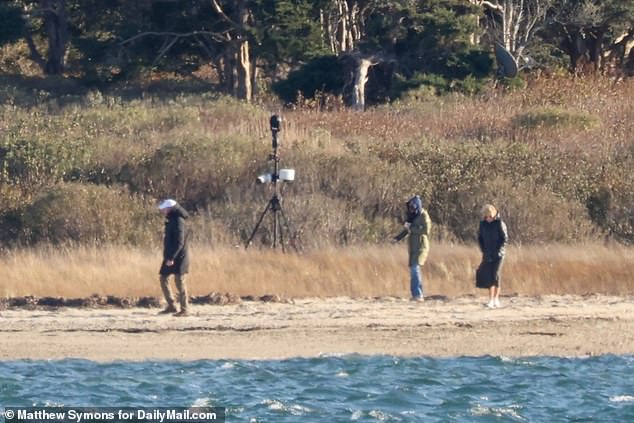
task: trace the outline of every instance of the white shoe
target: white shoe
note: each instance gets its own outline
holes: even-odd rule
[[[495,298],[494,302],[494,306],[497,308],[500,307],[500,303],[499,298]]]
[[[496,306],[495,302],[493,301],[495,300],[490,300],[486,305],[487,308],[495,308]]]

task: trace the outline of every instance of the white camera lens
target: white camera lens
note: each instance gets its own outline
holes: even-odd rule
[[[260,175],[256,178],[256,182],[260,184],[268,183],[272,181],[272,174],[269,173]]]

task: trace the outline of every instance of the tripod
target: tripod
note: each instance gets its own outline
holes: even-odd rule
[[[284,234],[286,230],[288,237],[287,242],[294,248],[296,252],[299,252],[296,242],[296,233],[292,232],[289,221],[283,210],[279,193],[278,182],[280,178],[279,171],[279,164],[280,158],[278,152],[279,143],[278,140],[278,134],[280,130],[281,120],[277,115],[273,115],[270,120],[272,135],[272,143],[273,153],[269,155],[269,160],[272,160],[274,164],[274,170],[270,175],[270,179],[273,185],[273,195],[262,212],[252,232],[245,245],[245,250],[249,247],[265,216],[270,211],[273,215],[273,225],[272,236],[273,234],[272,248],[277,248],[279,234],[280,244],[283,252],[286,252]]]

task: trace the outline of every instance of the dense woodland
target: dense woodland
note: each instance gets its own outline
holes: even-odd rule
[[[213,89],[250,102],[272,91],[288,102],[325,93],[341,95],[347,103],[358,108],[399,98],[404,92],[423,85],[442,92],[449,90],[475,92],[500,69],[493,54],[495,44],[499,43],[516,59],[520,69],[529,72],[607,73],[617,77],[634,74],[634,2],[626,0],[214,0],[5,0],[0,5],[0,44],[5,45],[0,70],[17,76],[42,75],[61,75],[101,89],[113,84],[133,81],[157,72],[187,78],[194,76],[214,83]]]
[[[271,194],[271,185],[255,185],[255,176],[270,169],[270,114],[282,113],[282,166],[297,168],[297,180],[281,187],[285,208],[305,247],[386,242],[399,227],[404,201],[415,192],[423,196],[434,223],[433,239],[473,243],[479,209],[484,202],[495,202],[507,220],[513,243],[582,243],[590,240],[634,244],[634,104],[634,2],[623,0],[472,0],[384,1],[321,0],[309,1],[8,0],[0,3],[0,240],[5,248],[43,244],[105,244],[156,245],[162,228],[155,201],[163,196],[176,197],[192,214],[191,224],[196,241],[235,246],[244,243]],[[515,77],[504,76],[494,53],[496,43],[515,58],[520,70]],[[269,225],[255,241],[266,246],[271,241]]]

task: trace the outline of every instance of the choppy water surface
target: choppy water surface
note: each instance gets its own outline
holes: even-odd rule
[[[219,406],[227,408],[227,422],[365,422],[384,421],[421,422],[426,421],[491,422],[619,422],[634,421],[634,356],[611,356],[572,358],[535,357],[514,359],[492,357],[437,359],[429,358],[368,357],[352,355],[348,356],[272,361],[114,362],[105,364],[82,360],[0,362],[0,406],[100,406],[107,407]]]

